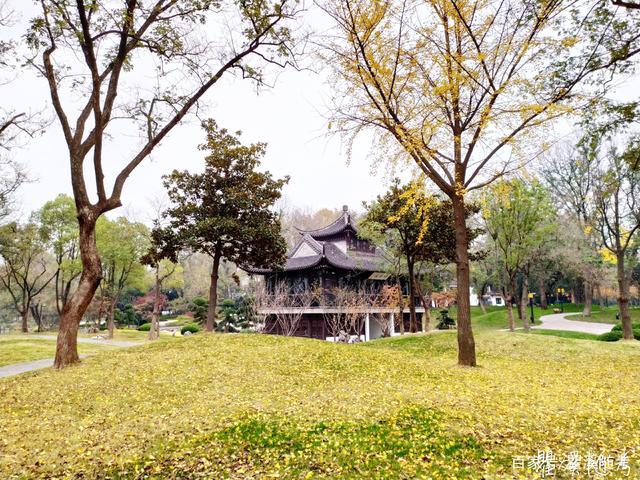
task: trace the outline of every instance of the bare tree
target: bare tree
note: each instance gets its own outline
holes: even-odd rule
[[[77,288],[62,312],[54,366],[60,368],[79,361],[76,342],[78,326],[100,283],[102,271],[95,235],[96,221],[101,215],[120,206],[123,189],[131,174],[190,112],[196,110],[206,93],[226,74],[234,71],[261,84],[265,83],[265,65],[283,67],[293,60],[291,24],[298,11],[298,5],[290,0],[232,2],[228,1],[155,0],[148,2],[129,0],[106,2],[75,0],[39,0],[40,15],[32,21],[27,39],[32,49],[40,54],[41,62],[31,61],[46,80],[55,112],[67,146],[71,179],[80,231],[80,249],[83,268]],[[140,128],[143,140],[133,155],[120,168],[110,188],[105,180],[105,160],[113,164],[113,157],[108,150],[110,129],[116,120],[128,123],[130,129]],[[141,88],[140,81],[145,75],[154,77],[153,83]],[[91,190],[96,191],[96,199],[89,194]],[[91,171],[94,185],[87,176]],[[211,39],[216,34],[224,38]]]
[[[289,286],[285,281],[277,281],[265,297],[265,306],[269,313],[274,318],[275,324],[282,334],[286,336],[294,336],[298,331],[301,320],[306,310],[310,308],[313,302],[316,297],[313,291],[309,289],[296,293],[291,293]]]
[[[324,8],[334,21],[335,31],[327,40],[327,64],[333,69],[336,92],[334,115],[337,129],[351,140],[364,129],[372,128],[384,134],[378,136],[380,157],[389,157],[389,146],[399,157],[408,158],[452,201],[455,216],[458,299],[458,363],[472,367],[476,364],[475,345],[470,321],[468,236],[465,221],[465,203],[468,192],[480,189],[512,171],[543,151],[548,142],[532,141],[539,127],[569,111],[568,102],[576,96],[576,87],[590,75],[626,60],[639,52],[640,35],[633,23],[615,22],[616,13],[594,2],[583,2],[585,17],[574,23],[572,2],[557,0],[538,2],[507,1],[463,2],[456,0],[429,0],[418,5],[406,0],[389,0],[373,3],[363,0],[332,0]]]

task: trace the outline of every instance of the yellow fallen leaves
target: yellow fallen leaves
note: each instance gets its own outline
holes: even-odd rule
[[[491,332],[483,332],[477,338],[480,368],[470,369],[455,367],[455,336],[449,333],[389,339],[356,346],[337,345],[311,340],[255,335],[205,335],[99,355],[63,372],[49,371],[0,381],[0,478],[325,478],[512,478],[512,457],[533,454],[547,446],[559,455],[574,451],[630,452],[630,461],[636,469],[640,451],[639,346]]]

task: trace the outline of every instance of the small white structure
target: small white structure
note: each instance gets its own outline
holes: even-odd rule
[[[490,286],[488,286],[487,291],[483,297],[483,301],[485,305],[492,306],[505,306],[505,302],[503,297],[500,293],[492,291]]]

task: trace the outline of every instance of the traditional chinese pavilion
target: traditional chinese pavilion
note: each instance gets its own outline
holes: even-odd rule
[[[301,294],[312,289],[321,289],[328,297],[335,287],[358,289],[364,289],[368,292],[378,292],[385,283],[391,282],[395,284],[396,280],[391,278],[392,263],[385,253],[365,239],[359,237],[357,228],[349,212],[348,207],[344,205],[342,214],[330,224],[322,228],[314,230],[298,230],[300,237],[288,254],[286,264],[279,270],[247,269],[248,273],[263,275],[267,292],[273,292],[276,283],[283,283],[287,285],[291,295]],[[322,339],[333,340],[326,321],[326,312],[333,307],[322,303],[322,298],[313,304],[297,307],[304,309],[294,335]],[[396,312],[388,308],[368,309],[363,316],[363,321],[356,331],[348,332],[364,340],[382,337],[382,329],[377,321],[373,321],[372,315],[389,315],[393,326]],[[278,334],[283,334],[274,318],[270,318],[269,311],[262,311],[266,316],[266,332]],[[408,330],[408,307],[403,319]],[[425,311],[417,305],[416,310],[420,315]]]

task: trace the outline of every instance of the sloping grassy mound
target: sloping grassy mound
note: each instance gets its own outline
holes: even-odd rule
[[[575,450],[582,454],[606,452],[614,457],[626,450],[635,469],[639,458],[640,432],[640,399],[638,395],[640,349],[637,344],[608,344],[534,335],[484,332],[477,336],[480,368],[470,369],[455,366],[455,333],[440,333],[382,340],[359,346],[339,345],[310,340],[254,335],[203,335],[119,351],[87,359],[82,365],[59,372],[52,370],[0,381],[0,478],[381,478],[512,478],[512,456],[529,456],[549,447],[559,457]],[[523,478],[532,478],[532,471],[516,471]]]

